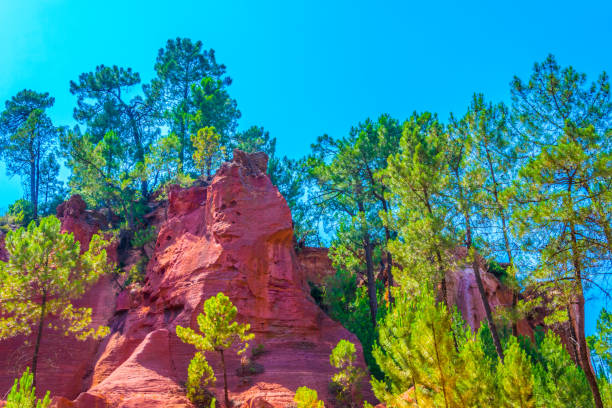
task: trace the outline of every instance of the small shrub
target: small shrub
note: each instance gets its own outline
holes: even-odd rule
[[[132,284],[140,285],[145,282],[146,271],[146,267],[149,260],[147,256],[142,256],[130,269],[126,279],[122,286],[122,288],[128,287]]]
[[[324,408],[324,403],[318,399],[318,395],[316,390],[313,390],[307,387],[303,386],[298,388],[294,397],[294,401],[297,403],[297,408]]]
[[[33,387],[33,374],[29,372],[29,366],[18,381],[17,378],[7,397],[6,408],[48,408],[50,404],[50,393],[48,390],[47,392],[42,400],[37,399],[35,395],[35,387]]]
[[[148,243],[156,239],[157,237],[157,230],[155,226],[150,226],[150,227],[143,229],[138,230],[134,233],[134,237],[132,238],[131,243],[132,247],[137,248],[142,247]]]
[[[356,349],[354,344],[346,340],[341,340],[332,351],[330,358],[330,364],[334,367],[340,370],[332,377],[332,381],[330,385],[330,391],[335,395],[338,407],[357,407],[358,402],[361,400],[360,383],[365,374],[363,370],[354,365],[356,358]]]
[[[252,358],[254,360],[258,358],[266,352],[264,343],[263,345],[262,343],[258,344],[254,347],[253,348],[251,352]]]

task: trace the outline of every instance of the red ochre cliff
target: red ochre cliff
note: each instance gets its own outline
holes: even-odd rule
[[[191,407],[184,390],[188,364],[194,353],[193,347],[182,343],[175,334],[177,324],[197,329],[196,317],[202,310],[204,301],[219,292],[225,293],[238,308],[238,321],[249,323],[255,336],[250,346],[263,345],[264,352],[256,360],[264,372],[246,376],[236,375],[242,364],[234,352],[227,360],[230,397],[238,407],[291,407],[294,393],[299,386],[314,388],[329,405],[332,399],[327,387],[333,372],[328,355],[341,338],[357,344],[359,365],[365,367],[360,344],[356,337],[326,315],[309,295],[308,281],[318,284],[334,271],[325,248],[301,248],[295,252],[290,210],[282,196],[266,175],[267,158],[263,153],[247,154],[235,150],[233,161],[223,164],[209,184],[184,189],[177,186],[169,188],[167,200],[152,205],[152,212],[145,217],[146,222],[157,227],[157,241],[144,247],[149,259],[144,285],[123,290],[108,277],[98,282],[78,304],[92,307],[94,323],[109,325],[112,334],[100,341],[77,342],[47,328],[43,336],[38,374],[38,390],[51,390],[55,406],[86,408],[109,407]],[[103,215],[88,210],[78,195],[58,207],[57,213],[64,231],[73,232],[85,251],[93,234],[106,225]],[[449,299],[456,304],[467,322],[474,328],[485,318],[471,269],[467,268],[449,274]],[[0,342],[0,393],[5,393],[31,359],[31,346],[25,346],[25,337]],[[511,303],[511,293],[492,275],[485,273],[483,279],[492,307]],[[218,376],[216,395],[222,395],[222,376],[218,359],[213,352],[206,355]],[[120,259],[116,246],[108,249],[110,260]],[[0,259],[5,259],[4,238],[0,236]],[[124,262],[134,255],[123,253]]]
[[[158,226],[158,236],[146,270],[146,281],[141,289],[127,289],[121,292],[109,279],[103,279],[84,296],[81,304],[93,307],[95,323],[109,325],[112,333],[102,341],[76,342],[47,329],[41,347],[43,357],[39,367],[38,389],[51,391],[58,406],[90,408],[97,407],[191,407],[184,390],[188,364],[194,353],[193,347],[182,343],[175,334],[176,325],[197,327],[196,316],[201,313],[204,301],[219,292],[227,294],[239,310],[238,321],[250,323],[255,337],[250,346],[263,344],[264,352],[255,361],[265,369],[262,373],[249,376],[235,375],[241,364],[238,356],[227,358],[230,397],[240,407],[284,407],[291,403],[295,390],[303,385],[316,389],[324,400],[331,401],[327,386],[334,369],[329,364],[329,354],[340,339],[347,339],[357,344],[360,365],[365,366],[359,341],[338,323],[330,319],[314,302],[294,248],[291,215],[286,202],[265,174],[268,159],[262,154],[247,155],[237,150],[232,161],[223,165],[208,185],[183,189],[176,187],[170,189],[167,204],[163,204],[146,219]],[[101,225],[94,213],[87,211],[79,196],[57,208],[64,230],[73,232],[84,248]],[[31,354],[21,348],[24,337],[0,343],[0,390],[8,390]],[[222,395],[222,378],[219,362],[213,352],[208,357],[218,377],[216,395]]]

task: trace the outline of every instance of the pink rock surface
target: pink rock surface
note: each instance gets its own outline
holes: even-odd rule
[[[306,280],[318,285],[321,285],[328,276],[334,275],[336,271],[332,264],[332,262],[328,255],[329,250],[327,248],[317,247],[303,247],[298,250],[297,257],[298,262]]]
[[[327,386],[334,371],[329,362],[329,354],[340,339],[347,339],[357,344],[360,365],[365,366],[358,340],[339,324],[328,318],[312,300],[293,246],[291,215],[286,202],[265,174],[265,156],[237,152],[233,161],[222,166],[208,186],[198,186],[186,189],[171,187],[166,211],[156,210],[156,221],[163,213],[153,254],[147,268],[145,284],[141,290],[124,291],[112,305],[117,310],[109,322],[113,332],[100,346],[93,362],[90,385],[73,401],[76,407],[102,406],[137,407],[187,407],[191,404],[185,399],[183,385],[186,380],[187,366],[195,351],[192,346],[183,344],[175,335],[176,324],[196,328],[196,316],[201,313],[204,301],[220,292],[227,294],[239,310],[238,321],[250,323],[256,338],[251,344],[263,344],[266,350],[256,361],[265,368],[263,373],[246,377],[236,376],[241,360],[233,353],[226,353],[230,398],[240,405],[251,407],[284,407],[291,404],[295,390],[302,384],[316,389],[324,400],[331,401]],[[215,394],[222,397],[222,374],[217,353],[207,353],[218,379]]]

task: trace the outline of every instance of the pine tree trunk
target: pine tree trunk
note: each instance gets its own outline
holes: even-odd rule
[[[498,214],[502,224],[502,229],[506,253],[510,267],[514,267],[513,258],[509,241],[507,224],[504,210],[499,198],[498,185],[489,150],[486,145],[485,148],[489,170],[493,184],[493,192],[496,204],[499,214]],[[512,310],[515,310],[518,303],[518,288],[512,288]],[[512,335],[516,337],[518,336],[518,325],[516,320],[513,320],[512,325]]]
[[[42,337],[42,333],[44,326],[43,327],[44,321],[44,317],[46,305],[46,291],[43,291],[43,296],[41,302],[41,311],[39,319],[39,323],[34,352],[32,362],[33,387],[37,386],[36,385],[36,375],[38,358],[40,345]]]
[[[446,275],[446,271],[444,267],[441,253],[438,247],[435,251],[436,260],[438,264],[438,269],[440,276],[441,282],[440,280],[443,302],[447,307],[450,312],[452,306],[449,304],[447,288]],[[424,193],[424,201],[429,215],[433,218],[433,213],[430,201],[430,197],[427,190],[425,188]],[[457,346],[456,339],[454,344]],[[454,333],[452,338],[455,338]]]
[[[496,326],[494,323],[490,306],[482,281],[480,273],[480,268],[479,255],[474,251],[472,264],[479,293],[483,304],[488,325],[492,336],[496,351],[501,361],[504,362],[504,356]],[[466,246],[468,251],[468,255],[472,247],[471,222],[469,214],[465,213],[464,215],[466,224]]]
[[[181,118],[181,127],[179,137],[179,152],[178,173],[181,174],[183,173],[184,165],[184,153],[185,149],[186,131],[185,121],[184,118]]]
[[[578,309],[577,324],[577,328],[578,332],[576,333],[578,345],[578,351],[581,364],[592,392],[596,408],[603,408],[603,403],[595,374],[589,360],[585,333],[584,318],[584,309],[585,303],[582,284],[582,269],[579,257],[575,227],[574,223],[570,221],[570,233],[572,249],[572,260],[574,268],[575,278],[578,287],[576,292]]]
[[[224,396],[225,404],[226,408],[230,408],[230,403],[228,393],[227,375],[226,366],[224,358],[224,354],[223,349],[219,350],[221,358],[223,372],[224,380]]]
[[[392,295],[391,289],[394,284],[394,281],[392,271],[392,253],[388,250],[386,251],[387,257],[386,273],[387,279],[387,285],[389,302],[390,306],[394,301]],[[384,227],[385,233],[385,240],[387,247],[391,239],[390,229],[386,226]],[[381,200],[382,207],[384,212],[387,213],[388,211],[387,201],[383,198]],[[383,196],[384,198],[384,189],[383,191]]]
[[[372,249],[369,234],[366,233],[364,237],[364,245],[366,260],[367,288],[368,286],[369,303],[372,323],[375,328],[377,324],[376,320],[377,312],[377,302],[376,283],[373,272]]]
[[[372,248],[369,233],[363,225],[363,242],[366,261],[366,269],[367,285],[371,318],[373,327],[376,327],[377,305],[377,301],[376,284],[373,271],[374,267],[372,257]],[[362,201],[358,200],[357,204],[359,212],[365,214],[364,206]],[[356,191],[360,192],[359,186]]]
[[[33,218],[36,219],[38,218],[37,214],[36,195],[36,160],[33,154],[31,158],[30,167],[30,198],[32,206],[33,212]]]
[[[568,318],[569,319],[568,323],[567,332],[570,345],[571,345],[570,354],[575,363],[579,366],[582,366],[581,360],[579,356],[577,345],[578,343],[577,339],[577,335],[575,331],[575,321],[572,315],[571,307],[568,304],[567,308]]]

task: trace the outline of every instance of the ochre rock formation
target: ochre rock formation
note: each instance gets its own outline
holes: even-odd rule
[[[223,165],[208,186],[196,186],[188,189],[170,188],[167,209],[157,209],[151,219],[161,221],[153,255],[148,265],[146,282],[142,290],[120,295],[117,312],[112,322],[113,332],[104,344],[94,368],[92,387],[74,401],[80,407],[82,398],[103,397],[111,406],[132,407],[169,406],[188,406],[182,386],[186,380],[187,366],[194,353],[193,347],[182,343],[175,335],[176,325],[197,327],[196,318],[202,311],[204,300],[220,292],[227,294],[239,310],[238,321],[249,323],[256,336],[251,345],[263,344],[264,352],[255,362],[264,368],[263,373],[247,376],[235,375],[242,363],[235,353],[227,353],[230,398],[244,406],[266,406],[283,407],[291,403],[295,390],[303,384],[315,388],[329,402],[328,383],[333,372],[328,356],[337,342],[344,338],[360,345],[354,336],[323,313],[311,298],[294,250],[291,215],[287,204],[265,174],[267,159],[263,154],[248,155],[236,150],[232,162]],[[222,396],[222,377],[217,354],[207,353],[218,377],[216,395]],[[359,348],[359,363],[364,365]]]
[[[295,253],[291,215],[286,202],[266,175],[267,158],[263,153],[250,154],[235,150],[233,161],[223,165],[213,178],[189,188],[172,187],[167,190],[168,200],[155,200],[143,222],[158,227],[156,241],[145,246],[142,252],[149,257],[144,284],[140,287],[133,285],[120,292],[109,278],[101,279],[78,304],[92,307],[94,323],[110,325],[111,334],[102,341],[78,342],[46,328],[41,347],[38,382],[38,391],[51,390],[56,407],[89,408],[126,407],[191,407],[184,390],[188,365],[195,352],[193,347],[182,343],[175,334],[176,325],[197,327],[196,318],[208,298],[223,291],[238,308],[238,321],[249,323],[255,336],[250,347],[262,344],[264,351],[254,361],[263,372],[247,376],[237,375],[242,361],[232,352],[226,354],[230,395],[237,407],[262,408],[291,406],[295,390],[303,385],[317,390],[320,397],[332,407],[328,384],[333,372],[328,355],[340,339],[348,339],[357,345],[359,366],[365,366],[359,341],[338,323],[331,320],[315,303],[309,294],[308,280],[317,284],[335,272],[324,248],[302,248]],[[465,266],[447,275],[449,300],[457,306],[474,330],[485,317],[471,268]],[[108,223],[102,214],[87,210],[81,197],[75,196],[57,208],[63,230],[72,232],[86,251],[93,234]],[[29,362],[32,351],[23,345],[25,337],[0,342],[0,392],[4,393]],[[510,305],[513,295],[493,275],[483,272],[483,283],[492,307]],[[217,377],[215,394],[221,398],[223,381],[219,358],[215,353],[206,353]],[[126,260],[141,256],[141,251],[121,252],[114,246],[108,249],[109,258]],[[6,255],[0,238],[0,259]],[[366,378],[364,388],[369,389]]]
[[[196,316],[202,312],[204,300],[223,291],[239,309],[238,320],[249,323],[255,336],[251,346],[263,344],[263,352],[253,360],[262,372],[252,375],[237,375],[242,363],[233,351],[226,354],[230,395],[239,407],[283,407],[291,405],[295,389],[304,385],[316,389],[327,402],[331,401],[328,384],[334,371],[329,362],[329,354],[340,339],[347,339],[357,344],[358,364],[365,367],[360,344],[355,336],[324,314],[310,296],[304,273],[294,249],[291,214],[286,202],[265,174],[268,158],[263,154],[247,154],[236,150],[232,162],[223,165],[211,181],[185,189],[176,186],[169,189],[167,203],[158,206],[144,219],[158,227],[158,234],[146,271],[145,283],[139,288],[133,285],[117,295],[109,280],[100,281],[81,302],[93,307],[96,321],[108,324],[112,333],[101,342],[77,343],[47,332],[41,348],[49,363],[40,365],[39,390],[50,389],[57,407],[190,407],[184,388],[188,365],[195,351],[192,346],[183,344],[174,333],[177,325],[197,327]],[[74,197],[57,209],[63,228],[73,232],[86,248],[93,231],[102,226],[104,220],[87,211],[80,197]],[[223,378],[217,353],[207,353],[217,377],[215,395],[222,397]],[[2,360],[0,367],[0,389],[7,389],[17,374]],[[0,343],[0,353],[14,351],[24,338]]]
[[[298,249],[297,254],[298,262],[302,270],[303,275],[306,280],[314,284],[319,285],[323,284],[326,277],[334,275],[336,271],[332,264],[332,262],[328,255],[328,249],[321,247],[304,247]]]

